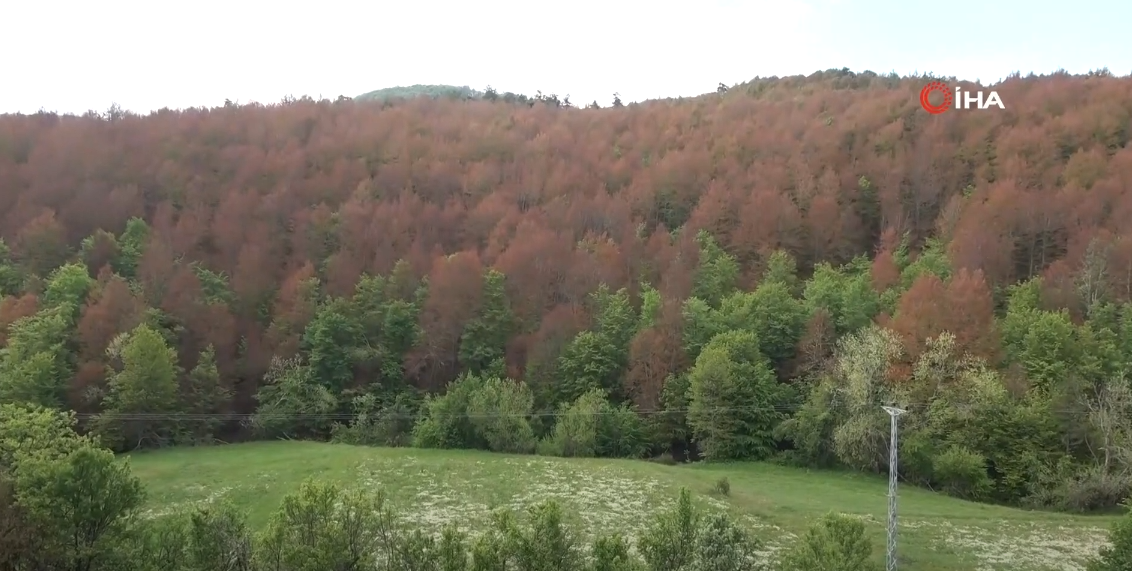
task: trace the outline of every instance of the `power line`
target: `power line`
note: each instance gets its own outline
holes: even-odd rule
[[[568,415],[605,416],[624,414],[624,410],[582,411],[570,411],[557,410],[516,413],[493,412],[487,413],[431,413],[423,411],[412,414],[372,412],[368,413],[318,412],[187,413],[167,412],[148,413],[80,412],[73,413],[77,418],[86,420],[99,418],[122,420],[180,420],[184,421],[274,419],[300,419],[348,421],[360,418],[399,420],[419,420],[425,418],[555,418]],[[633,414],[644,416],[667,415],[682,415],[694,412],[711,414],[747,412],[793,413],[803,409],[805,405],[797,406],[773,405],[769,406],[723,407],[694,409],[688,408],[636,410],[630,409]],[[1086,416],[1090,411],[1079,409],[1064,409],[1046,408],[1047,412],[1070,416]],[[904,411],[925,410],[931,403],[901,403]]]
[[[263,418],[281,418],[285,419],[302,418],[336,420],[348,420],[362,417],[404,420],[414,420],[424,418],[511,418],[556,417],[569,415],[602,416],[624,414],[623,410],[587,411],[533,411],[529,413],[479,413],[443,414],[418,413],[414,414],[336,413],[267,412],[257,413],[162,413],[74,413],[77,418],[91,418],[181,420],[240,419]],[[710,413],[739,412],[796,412],[800,407],[780,406],[722,407],[700,409],[682,408],[676,409],[630,410],[634,414],[648,416],[662,414],[686,414],[692,411]]]

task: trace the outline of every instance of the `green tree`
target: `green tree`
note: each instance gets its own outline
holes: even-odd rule
[[[514,326],[514,318],[505,289],[505,276],[497,270],[490,269],[485,272],[483,279],[482,305],[477,316],[470,320],[465,326],[460,340],[459,353],[460,363],[469,370],[475,373],[480,373],[494,361],[503,357],[505,346]]]
[[[611,346],[608,339],[600,333],[592,331],[582,331],[566,347],[558,361],[559,371],[561,378],[557,385],[557,401],[561,403],[573,401],[587,392],[596,389],[609,390],[619,372],[618,351],[616,347]]]
[[[807,316],[805,307],[791,296],[787,286],[778,282],[768,282],[760,285],[754,292],[733,294],[724,300],[718,312],[726,331],[751,331],[759,341],[762,353],[778,366],[786,363],[794,354],[796,345],[802,334]]]
[[[333,414],[338,406],[337,396],[315,379],[313,370],[297,357],[285,360],[275,357],[264,379],[264,383],[255,395],[258,405],[251,421],[252,428],[262,436],[287,438],[321,436],[326,434],[331,430],[329,415]]]
[[[117,461],[111,452],[84,446],[74,450],[64,457],[55,459],[32,459],[21,465],[16,477],[16,495],[18,503],[27,510],[29,522],[34,525],[42,548],[42,556],[50,561],[48,568],[86,570],[105,565],[113,569],[111,564],[120,554],[128,532],[144,500],[144,491],[139,480],[131,474],[128,464]]]
[[[922,275],[933,274],[946,282],[951,275],[952,268],[946,252],[947,244],[938,238],[929,238],[926,242],[919,255],[915,260],[905,266],[901,273],[901,287],[906,290]]]
[[[535,437],[529,421],[533,405],[533,397],[528,387],[523,383],[508,379],[488,378],[470,395],[467,410],[471,423],[490,450],[499,452],[520,453],[529,453],[535,449]]]
[[[695,535],[695,556],[693,564],[689,567],[691,571],[753,571],[762,567],[752,563],[760,544],[743,529],[735,524],[726,513],[716,513],[704,518]]]
[[[506,525],[503,530],[515,563],[515,568],[525,571],[581,571],[583,558],[573,532],[564,525],[562,507],[556,502],[551,500],[533,506],[528,510],[529,522],[526,526]]]
[[[773,451],[773,430],[781,418],[780,406],[783,393],[765,356],[760,352],[758,340],[753,333],[746,331],[731,331],[716,336],[701,353],[689,375],[689,400],[688,423],[704,457],[712,460],[754,458],[767,458]]]
[[[131,332],[120,349],[121,368],[114,372],[112,365],[109,383],[109,391],[103,403],[104,411],[96,421],[96,430],[112,448],[138,448],[147,444],[159,446],[169,441],[178,426],[172,414],[180,412],[177,378],[179,374],[176,351],[168,346],[162,335],[143,323]],[[115,352],[117,345],[112,344],[110,351]]]
[[[74,356],[69,346],[73,324],[71,305],[65,304],[43,310],[32,316],[19,319],[8,328],[8,345],[0,350],[0,399],[9,402],[24,402],[50,407],[60,407],[64,401],[66,387],[72,373]]]
[[[708,232],[700,230],[695,238],[699,248],[699,263],[693,275],[693,286],[692,295],[703,300],[713,307],[717,306],[722,300],[736,290],[740,271],[736,258],[725,252]]]
[[[614,406],[609,400],[606,392],[601,389],[592,389],[581,396],[572,403],[562,405],[553,432],[538,445],[541,454],[570,457],[621,457],[636,458],[644,455],[650,439],[644,422],[631,405]]]
[[[350,310],[345,300],[337,299],[324,304],[304,331],[302,339],[302,348],[307,351],[309,364],[315,381],[325,386],[336,395],[349,386],[354,378],[353,365],[355,358],[355,350],[362,336],[360,325]]]
[[[590,571],[637,571],[642,569],[640,562],[632,553],[628,542],[622,535],[616,533],[612,535],[600,535],[594,539],[591,549],[591,560]]]
[[[87,270],[82,264],[72,263],[57,268],[49,276],[44,294],[41,299],[43,308],[52,308],[66,305],[69,309],[71,319],[76,320],[94,283]]]
[[[223,423],[219,415],[223,412],[231,396],[231,392],[221,385],[220,378],[212,345],[208,345],[199,355],[197,364],[189,373],[186,389],[183,393],[182,409],[199,416],[188,421],[187,432],[193,442],[209,442]]]
[[[138,265],[145,248],[149,240],[150,230],[146,222],[142,218],[132,217],[127,223],[123,233],[118,237],[119,254],[111,263],[112,269],[118,274],[128,279],[136,278]]]
[[[592,330],[580,332],[565,348],[558,360],[558,369],[561,379],[557,383],[557,403],[571,402],[590,390],[601,389],[619,402],[625,398],[621,377],[628,363],[630,341],[635,333],[640,318],[631,307],[628,292],[623,288],[615,292],[603,285],[589,297],[595,316],[595,326]]]
[[[414,447],[427,448],[454,449],[464,448],[471,449],[479,449],[487,447],[468,416],[468,411],[472,398],[485,381],[479,376],[466,373],[447,385],[447,390],[441,395],[428,395],[422,406],[424,413],[413,428],[412,441]]]
[[[0,299],[7,295],[17,295],[23,288],[25,277],[14,260],[10,249],[3,239],[0,239]]]
[[[803,296],[807,307],[811,314],[824,309],[833,317],[836,330],[841,335],[852,333],[870,324],[882,306],[880,296],[872,287],[869,261],[863,258],[859,258],[839,269],[823,262],[817,265],[811,278],[806,282]]]
[[[22,459],[32,457],[50,460],[66,456],[80,448],[93,445],[90,440],[73,432],[77,421],[73,412],[63,412],[39,406],[16,403],[0,404],[0,471],[13,470]]]
[[[599,417],[608,405],[604,392],[599,389],[592,389],[579,397],[572,403],[562,405],[552,433],[539,445],[540,453],[565,457],[594,457],[598,455],[600,422]]]
[[[660,313],[663,303],[660,292],[648,283],[642,283],[640,292],[641,304],[640,314],[636,328],[637,332],[645,330],[655,325]]]
[[[403,378],[403,360],[405,355],[417,341],[421,334],[419,319],[421,305],[427,293],[427,287],[415,284],[408,263],[401,259],[388,277],[364,275],[359,279],[350,302],[351,311],[360,324],[360,337],[352,341],[354,364],[371,384],[379,383],[382,390],[398,390]]]
[[[762,283],[777,283],[781,284],[787,288],[791,295],[796,294],[799,286],[799,279],[797,273],[797,264],[795,259],[787,252],[783,250],[776,250],[768,257],[762,279]]]

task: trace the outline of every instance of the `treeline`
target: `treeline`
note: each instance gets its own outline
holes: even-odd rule
[[[392,105],[304,100],[135,116],[119,109],[82,116],[0,116],[0,400],[74,410],[83,430],[116,450],[256,437],[332,438],[377,444],[480,448],[571,455],[769,460],[886,471],[888,420],[880,404],[902,406],[901,474],[912,482],[977,500],[1081,510],[1113,506],[1130,492],[1132,301],[1132,80],[1104,75],[1013,78],[996,87],[1009,109],[1001,114],[928,116],[918,108],[919,80],[842,72],[745,84],[707,97],[594,110],[480,101],[413,100]]]

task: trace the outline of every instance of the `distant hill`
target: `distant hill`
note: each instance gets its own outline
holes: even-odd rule
[[[484,93],[466,86],[440,85],[419,85],[390,87],[373,91],[357,96],[355,100],[383,100],[401,98],[412,98],[424,96],[435,98],[477,98],[482,97]]]

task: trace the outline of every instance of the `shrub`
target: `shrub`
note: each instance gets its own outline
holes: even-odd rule
[[[714,492],[720,495],[728,496],[730,492],[730,484],[728,478],[722,477],[717,480],[713,488]]]
[[[1125,504],[1129,511],[1125,516],[1113,524],[1109,535],[1110,545],[1101,549],[1098,558],[1089,563],[1086,571],[1126,571],[1132,568],[1132,500],[1128,500]]]
[[[874,571],[879,567],[869,561],[872,549],[869,539],[865,535],[865,526],[861,520],[840,514],[829,513],[811,526],[793,549],[786,554],[780,567],[781,571]]]
[[[933,459],[932,464],[934,479],[940,483],[944,492],[957,497],[975,500],[982,499],[988,496],[993,488],[993,483],[986,471],[986,459],[981,455],[961,446],[952,446],[946,451]]]

